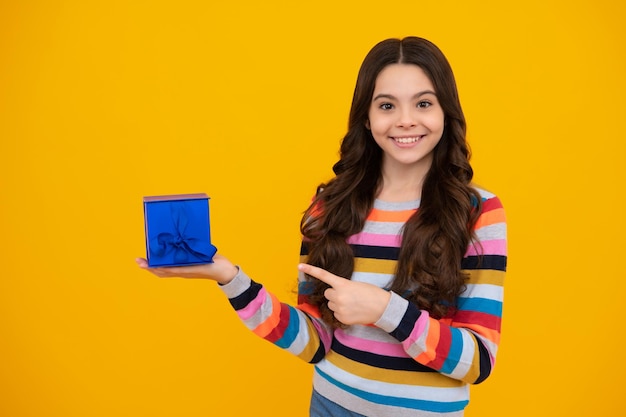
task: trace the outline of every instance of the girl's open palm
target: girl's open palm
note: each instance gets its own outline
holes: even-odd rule
[[[208,279],[216,281],[221,284],[225,284],[231,281],[238,272],[238,268],[231,263],[228,259],[223,256],[216,254],[213,258],[213,263],[174,267],[149,267],[145,258],[137,258],[136,261],[140,268],[144,269],[159,277],[168,278],[173,277],[195,279]]]

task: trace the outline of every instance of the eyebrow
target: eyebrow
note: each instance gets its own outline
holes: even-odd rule
[[[386,94],[382,93],[377,95],[371,100],[374,101],[383,98],[389,99],[391,100],[395,100],[398,98],[390,94]],[[425,90],[415,94],[411,99],[415,99],[427,94],[431,94],[436,96],[435,92],[431,90]]]

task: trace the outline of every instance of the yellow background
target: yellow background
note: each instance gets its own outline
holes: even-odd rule
[[[221,251],[284,300],[293,302],[299,243],[299,219],[318,183],[329,178],[345,128],[356,72],[367,50],[384,38],[419,34],[441,46],[455,70],[468,125],[477,182],[499,194],[507,209],[510,243],[502,346],[493,376],[473,389],[467,416],[559,416],[620,415],[624,391],[623,315],[626,153],[624,132],[626,55],[625,10],[618,0],[559,1],[539,0],[505,2],[405,1],[228,2],[198,1],[0,1],[0,415],[4,417],[165,416],[306,416],[312,369],[244,329],[213,282],[157,279],[135,267],[134,257],[144,255],[142,196],[206,191],[211,197],[213,241]]]

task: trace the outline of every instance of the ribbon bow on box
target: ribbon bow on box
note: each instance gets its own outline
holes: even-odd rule
[[[155,257],[162,258],[173,255],[173,260],[175,264],[199,263],[202,262],[210,263],[217,250],[210,242],[210,236],[199,237],[191,227],[188,231],[189,223],[193,224],[192,210],[187,210],[186,206],[189,202],[181,201],[172,201],[167,203],[170,208],[171,225],[172,227],[150,239],[149,244],[150,254]]]
[[[212,259],[216,252],[216,247],[204,240],[193,236],[187,230],[189,219],[184,202],[170,202],[171,212],[171,219],[174,227],[173,229],[174,233],[164,232],[160,233],[150,241],[150,249],[152,254],[159,257],[167,256],[173,251],[173,258],[175,263],[185,263],[189,261],[190,255],[206,262],[212,262]]]

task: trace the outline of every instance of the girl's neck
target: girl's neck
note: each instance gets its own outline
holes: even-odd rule
[[[383,179],[382,187],[376,197],[380,200],[388,202],[403,202],[417,200],[421,198],[421,184],[389,184]]]
[[[391,166],[383,164],[382,175],[382,183],[376,197],[381,200],[391,202],[399,202],[410,201],[420,199],[424,180],[428,170],[423,167],[407,166]]]

